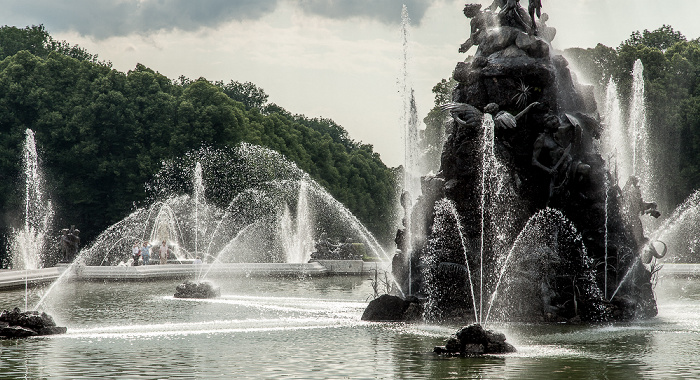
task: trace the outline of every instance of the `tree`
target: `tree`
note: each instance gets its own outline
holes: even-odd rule
[[[268,103],[265,92],[253,84],[232,81],[227,85],[202,78],[195,80],[181,77],[174,81],[141,64],[126,73],[118,71],[63,43],[54,44],[42,26],[24,29],[0,27],[0,48],[15,52],[0,61],[0,207],[6,215],[0,220],[0,232],[7,231],[14,215],[21,215],[21,198],[16,181],[21,170],[19,160],[25,129],[34,129],[56,213],[56,226],[76,225],[80,228],[83,244],[88,244],[99,233],[131,212],[134,206],[149,202],[144,186],[161,168],[163,163],[202,147],[225,148],[244,142],[261,145],[282,152],[350,209],[382,242],[393,240],[392,212],[394,205],[395,173],[383,164],[371,146],[353,141],[344,128],[331,120],[296,115],[273,103]],[[236,194],[216,195],[222,199]],[[5,43],[14,38],[18,43]]]
[[[697,40],[688,41],[682,33],[667,25],[652,31],[635,32],[615,49],[600,44],[593,49],[567,49],[566,54],[578,63],[603,90],[610,78],[616,83],[625,107],[631,97],[632,80],[631,71],[637,58],[643,62],[648,124],[650,128],[650,140],[654,145],[653,152],[659,152],[656,157],[654,171],[659,176],[655,179],[662,184],[677,184],[677,186],[660,186],[658,197],[669,210],[685,199],[692,191],[700,186],[700,167],[698,161],[700,128],[695,120],[700,119],[700,109],[696,106],[700,95],[700,45]]]
[[[260,110],[264,107],[268,99],[268,95],[260,88],[250,82],[245,82],[243,83],[231,80],[228,84],[223,84],[223,82],[216,82],[215,84],[222,89],[224,93],[232,99],[243,103],[247,109],[255,108]]]
[[[423,120],[426,128],[421,134],[420,145],[422,152],[422,162],[425,164],[421,171],[427,173],[431,171],[436,172],[440,169],[440,158],[442,153],[442,149],[446,138],[445,123],[450,114],[446,111],[442,110],[439,106],[452,101],[452,92],[458,83],[452,78],[448,79],[443,79],[435,85],[432,89],[435,98],[435,102],[434,106]]]
[[[658,49],[659,50],[664,51],[679,42],[683,42],[687,41],[684,35],[680,32],[675,30],[669,25],[664,24],[661,28],[651,31],[646,29],[642,32],[636,31],[631,34],[630,38],[623,42],[622,45],[631,46],[644,46]]]

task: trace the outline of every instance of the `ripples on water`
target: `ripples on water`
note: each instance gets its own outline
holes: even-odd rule
[[[59,324],[69,327],[68,334],[46,338],[0,341],[0,378],[133,378],[146,379],[169,378],[298,378],[309,379],[346,378],[429,379],[498,378],[699,378],[700,374],[695,362],[696,353],[700,347],[700,326],[696,317],[700,312],[700,289],[695,280],[663,278],[657,288],[660,313],[654,320],[602,326],[576,326],[516,324],[487,326],[504,332],[518,349],[516,354],[478,358],[445,358],[432,354],[432,347],[443,343],[458,327],[362,322],[360,316],[372,291],[369,282],[357,277],[273,279],[236,278],[220,281],[223,297],[212,300],[185,300],[172,298],[177,281],[133,283],[70,283],[56,293],[47,305]],[[0,307],[10,308],[23,303],[24,291],[2,292]]]

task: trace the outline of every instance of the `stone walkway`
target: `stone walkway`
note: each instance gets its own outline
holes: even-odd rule
[[[67,265],[26,271],[22,270],[0,270],[0,290],[24,287],[26,282],[30,286],[48,282],[53,282],[68,269],[71,273],[65,274],[75,280],[90,281],[131,281],[165,279],[192,279],[205,275],[215,277],[225,275],[268,276],[290,276],[361,275],[369,273],[376,269],[383,270],[384,265],[380,263],[364,263],[358,260],[331,260],[301,264],[279,263],[238,263],[214,264],[176,264],[137,266],[95,266]]]

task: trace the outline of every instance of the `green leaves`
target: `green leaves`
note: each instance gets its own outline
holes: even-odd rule
[[[640,58],[644,66],[644,73],[647,111],[647,122],[650,127],[650,139],[656,148],[655,171],[658,175],[661,193],[656,196],[667,201],[670,206],[680,203],[689,194],[700,186],[700,125],[696,120],[700,119],[700,78],[700,43],[696,40],[688,41],[684,36],[667,24],[653,31],[635,32],[615,50],[600,44],[593,49],[569,49],[565,52],[603,89],[610,79],[617,83],[623,107],[629,104],[632,86],[631,72],[635,61]]]
[[[34,129],[56,213],[57,227],[75,225],[81,229],[84,243],[128,214],[134,206],[147,201],[144,186],[160,169],[163,162],[204,146],[219,147],[233,146],[245,142],[266,146],[285,155],[325,187],[384,241],[391,241],[394,232],[391,219],[394,197],[394,173],[383,164],[371,147],[351,140],[345,129],[331,120],[294,115],[278,105],[267,103],[268,96],[262,89],[249,82],[211,82],[203,78],[193,81],[183,77],[173,81],[140,63],[128,73],[117,72],[79,48],[56,42],[40,26],[23,29],[0,26],[0,208],[11,214],[20,215],[19,185],[13,180],[19,177],[21,151],[24,129]],[[9,227],[2,223],[0,230]]]

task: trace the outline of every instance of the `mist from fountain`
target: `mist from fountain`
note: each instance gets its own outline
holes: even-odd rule
[[[547,305],[549,286],[562,286],[561,276],[571,276],[571,282],[565,285],[577,290],[599,303],[599,308],[590,313],[604,314],[602,302],[607,299],[595,283],[594,261],[588,257],[582,237],[573,224],[561,211],[549,208],[543,209],[531,216],[505,254],[500,256],[493,269],[497,274],[495,280],[476,291],[475,279],[481,283],[482,275],[471,270],[470,262],[476,254],[475,247],[467,242],[461,220],[453,202],[445,198],[436,202],[433,230],[441,232],[438,239],[431,241],[431,249],[439,253],[429,257],[424,266],[437,269],[426,273],[426,292],[428,296],[424,313],[426,320],[441,320],[449,317],[440,314],[441,306],[439,302],[449,297],[451,302],[461,299],[470,302],[475,322],[486,326],[496,312],[499,320],[530,319],[538,316]],[[449,235],[457,235],[461,244],[459,248],[463,253],[462,262],[458,263],[445,261],[444,252],[458,248],[449,246]],[[462,283],[453,282],[449,295],[441,294],[440,282],[445,280],[445,274],[461,276],[466,288],[462,291]],[[570,258],[562,256],[562,252],[577,251],[580,256],[573,259],[579,266],[574,268],[561,266]]]
[[[454,316],[443,314],[447,305],[455,306],[451,308],[465,312],[461,316],[467,316],[469,306],[476,322],[479,318],[478,301],[470,265],[470,256],[476,254],[473,245],[466,241],[461,229],[462,225],[460,220],[454,209],[454,204],[448,198],[442,198],[435,203],[434,210],[435,214],[432,229],[435,234],[433,239],[429,240],[427,250],[435,253],[422,258],[423,275],[424,279],[423,290],[427,296],[425,302],[423,316],[426,321],[433,322],[439,322]],[[449,281],[450,287],[441,286],[445,281]],[[459,236],[460,240],[456,242],[450,236]]]

